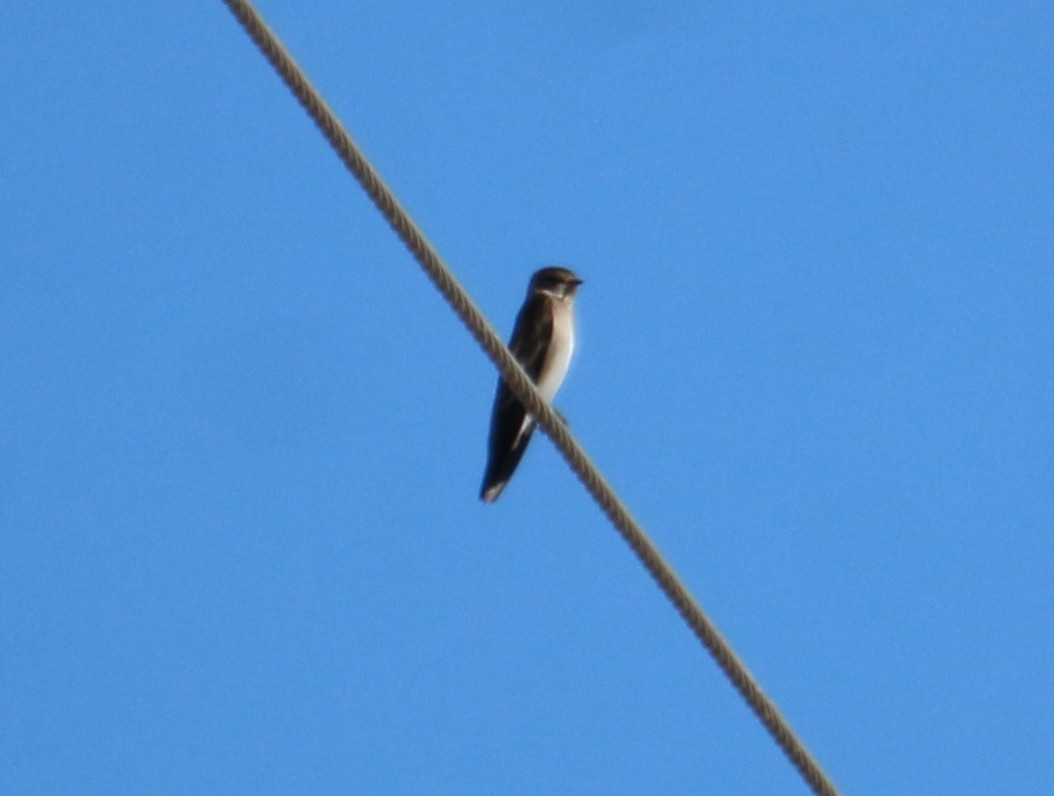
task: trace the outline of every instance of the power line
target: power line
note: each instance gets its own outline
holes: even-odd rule
[[[555,411],[544,401],[530,379],[432,246],[381,179],[318,92],[248,0],[223,0],[321,131],[339,157],[495,365],[506,382],[551,439],[565,460],[686,622],[817,796],[836,796],[837,789],[768,696],[764,692],[629,511],[596,468]]]

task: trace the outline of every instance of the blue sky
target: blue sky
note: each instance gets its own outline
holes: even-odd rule
[[[495,373],[219,1],[158,4],[7,4],[0,13],[4,119],[0,134],[0,788],[6,793],[804,793],[801,782],[541,435],[497,505],[477,501]],[[593,457],[840,787],[857,794],[1047,792],[1054,788],[1054,488],[1054,10],[1047,4],[909,3],[847,9],[838,4],[554,3],[269,3],[259,7],[489,317],[507,335],[533,269],[559,261],[581,273],[579,352],[557,404]]]

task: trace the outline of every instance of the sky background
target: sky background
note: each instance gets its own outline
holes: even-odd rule
[[[543,437],[537,435],[511,486],[493,507],[477,501],[495,372],[222,4],[215,3],[4,3],[0,24],[0,793],[804,794],[802,782]],[[583,444],[834,780],[849,794],[1054,792],[1054,7],[1049,3],[732,4],[614,2],[360,3],[261,1],[260,9],[496,327],[507,336],[532,271],[563,263],[583,276],[577,358],[556,403]]]

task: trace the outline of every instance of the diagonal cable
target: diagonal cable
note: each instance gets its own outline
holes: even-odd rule
[[[378,175],[315,88],[248,0],[223,0],[324,135],[331,146],[495,365],[506,382],[558,448],[565,460],[683,618],[817,796],[837,796],[835,786],[702,609],[548,403],[544,401],[520,365],[422,233]]]

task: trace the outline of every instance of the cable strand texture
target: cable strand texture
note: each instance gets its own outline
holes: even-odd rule
[[[552,439],[559,452],[702,644],[706,648],[814,793],[820,796],[837,796],[837,789],[699,605],[551,407],[541,397],[530,379],[420,230],[404,210],[285,48],[247,0],[222,0],[274,68],[409,251],[500,372],[518,398],[536,418],[541,429]]]

